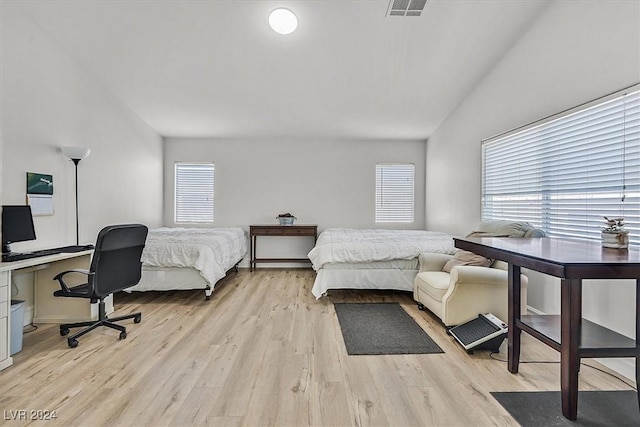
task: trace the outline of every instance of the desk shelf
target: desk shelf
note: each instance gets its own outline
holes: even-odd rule
[[[635,341],[621,334],[585,319],[582,319],[579,352],[580,356],[586,358],[609,357],[635,357],[638,353]],[[524,315],[516,323],[519,328],[560,352],[561,340],[561,315]]]

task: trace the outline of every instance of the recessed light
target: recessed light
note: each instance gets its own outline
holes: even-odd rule
[[[269,24],[274,31],[280,34],[289,34],[293,32],[297,28],[298,22],[296,15],[291,11],[287,9],[283,8],[279,8],[272,11],[269,16]]]

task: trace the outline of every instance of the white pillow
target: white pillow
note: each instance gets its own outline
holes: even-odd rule
[[[477,266],[488,267],[492,264],[493,260],[486,258],[471,252],[462,250],[458,250],[455,254],[453,258],[448,261],[443,267],[442,271],[450,273],[452,268],[459,265],[468,265]]]

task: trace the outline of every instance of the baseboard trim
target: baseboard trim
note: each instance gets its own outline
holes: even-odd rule
[[[542,315],[547,314],[543,312],[530,306],[527,306],[527,310],[530,314],[531,313],[538,315]]]

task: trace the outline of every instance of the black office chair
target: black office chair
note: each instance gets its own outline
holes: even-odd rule
[[[142,314],[139,312],[123,316],[108,318],[105,312],[105,304],[104,299],[109,295],[137,284],[141,277],[141,256],[145,243],[148,231],[146,226],[139,224],[110,225],[102,229],[98,235],[91,263],[90,270],[68,270],[57,275],[53,278],[59,281],[61,289],[54,292],[55,297],[70,297],[89,298],[92,303],[99,303],[99,320],[60,325],[60,336],[67,336],[70,328],[81,327],[87,327],[67,338],[69,347],[74,348],[78,346],[77,338],[100,326],[106,326],[120,331],[119,339],[126,339],[126,328],[113,322],[133,318],[135,323],[140,323]],[[67,286],[63,277],[71,273],[80,273],[88,276],[87,283],[72,287]]]

